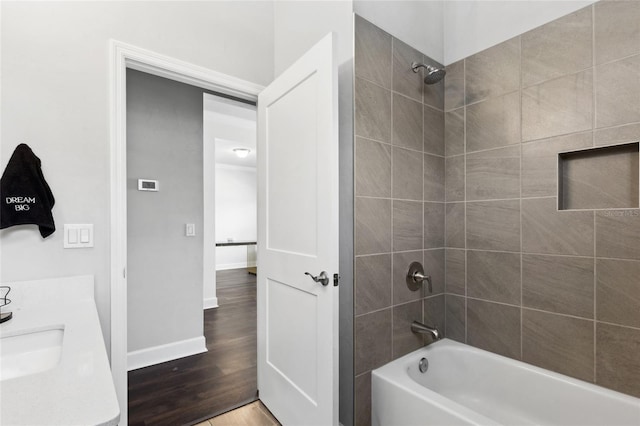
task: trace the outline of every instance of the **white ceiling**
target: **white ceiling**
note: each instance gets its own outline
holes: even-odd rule
[[[256,106],[246,104],[212,95],[204,94],[204,137],[205,143],[215,143],[216,164],[222,164],[246,167],[256,167]],[[240,158],[233,152],[233,148],[247,148],[251,150],[250,154],[244,158]]]

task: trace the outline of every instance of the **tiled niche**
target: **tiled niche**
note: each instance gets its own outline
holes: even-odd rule
[[[639,158],[638,143],[634,143],[594,148],[577,151],[565,152],[558,154],[558,201],[560,210],[579,209],[639,208],[639,181],[638,162]]]
[[[640,1],[601,1],[448,66],[445,87],[445,156],[446,336],[475,346],[640,397],[640,213],[638,206],[638,142],[640,135]],[[565,171],[558,173],[559,155]]]

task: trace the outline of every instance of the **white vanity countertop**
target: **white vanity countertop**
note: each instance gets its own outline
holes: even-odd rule
[[[0,326],[0,337],[53,328],[64,328],[60,362],[52,369],[34,374],[0,381],[0,424],[4,426],[23,425],[118,425],[120,413],[93,295],[93,276],[53,280],[42,280],[46,286],[33,286],[35,282],[5,283],[12,287],[11,293],[13,318]]]

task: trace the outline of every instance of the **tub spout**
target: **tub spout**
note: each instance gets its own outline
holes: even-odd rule
[[[421,323],[417,321],[414,321],[411,326],[412,332],[422,334],[427,334],[431,335],[434,341],[439,340],[441,337],[440,333],[437,328]]]

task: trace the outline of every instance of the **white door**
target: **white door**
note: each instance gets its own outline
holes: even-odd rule
[[[330,34],[325,37],[262,92],[258,99],[258,249],[259,262],[257,286],[258,328],[258,385],[260,398],[283,425],[338,425],[338,287],[334,287],[334,276],[338,271],[338,114],[337,67],[333,55],[334,36]],[[329,278],[326,286],[314,281],[306,272],[318,277],[323,270]]]

